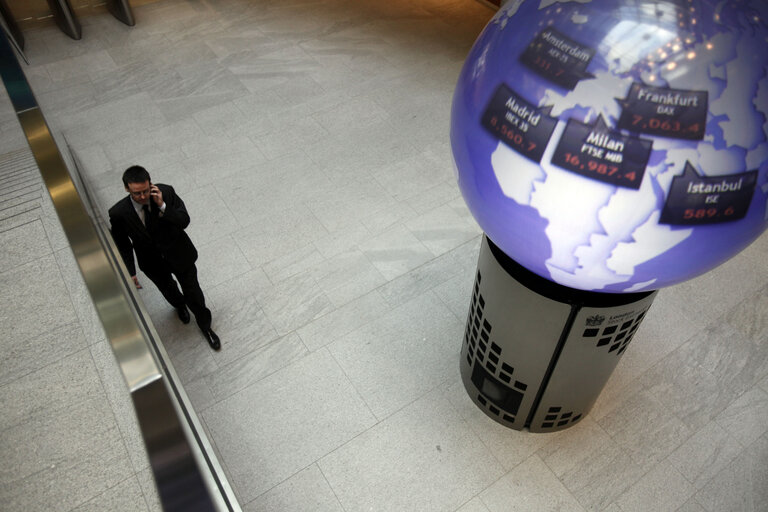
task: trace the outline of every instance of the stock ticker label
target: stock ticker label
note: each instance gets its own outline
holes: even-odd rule
[[[573,90],[580,80],[587,78],[595,78],[592,74],[586,72],[587,67],[596,53],[594,49],[583,45],[571,39],[552,28],[548,28],[539,33],[529,45],[521,56],[520,61],[539,75],[569,90]]]
[[[686,162],[683,175],[674,177],[659,223],[671,225],[691,225],[710,224],[740,220],[745,217],[751,202],[757,181],[758,171],[754,170],[742,173],[723,176],[701,177],[690,162]]]
[[[616,98],[623,109],[617,127],[631,131],[672,138],[692,140],[702,140],[705,133],[708,104],[708,92],[665,88],[648,86],[640,83],[633,83],[625,99]]]
[[[568,122],[552,158],[553,164],[588,178],[613,185],[638,190],[641,184],[650,155],[653,141],[622,135],[620,131],[610,129],[601,115],[592,126],[572,119]]]
[[[539,163],[558,120],[549,116],[552,107],[538,108],[526,101],[503,83],[496,90],[483,115],[481,121],[482,126],[495,137],[518,153],[535,162]]]

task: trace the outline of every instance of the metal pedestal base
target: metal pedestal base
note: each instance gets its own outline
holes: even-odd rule
[[[491,418],[513,429],[528,429],[532,432],[552,432],[571,427],[588,413],[633,337],[657,293],[611,294],[580,291],[555,284],[532,273],[516,263],[484,236],[460,359],[462,380],[472,400]]]

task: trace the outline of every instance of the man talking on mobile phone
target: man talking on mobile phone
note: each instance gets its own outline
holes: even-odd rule
[[[112,236],[124,262],[137,288],[141,288],[137,277],[133,255],[135,251],[138,266],[157,287],[168,302],[176,309],[179,319],[186,324],[190,321],[189,308],[195,316],[198,325],[209,344],[215,350],[219,350],[221,346],[219,338],[211,328],[211,313],[205,304],[205,298],[198,281],[195,263],[198,255],[196,248],[184,230],[191,222],[184,203],[171,186],[152,183],[148,171],[140,166],[130,166],[124,173],[122,179],[128,196],[117,202],[109,211]],[[181,287],[180,292],[173,275]]]

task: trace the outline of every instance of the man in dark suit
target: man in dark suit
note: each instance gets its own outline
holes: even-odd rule
[[[220,350],[220,339],[211,328],[211,312],[205,305],[205,298],[198,282],[195,262],[199,253],[184,230],[191,222],[184,203],[171,186],[162,184],[152,184],[149,173],[142,166],[132,166],[125,171],[122,179],[128,196],[116,203],[109,211],[112,237],[136,286],[140,288],[134,262],[134,251],[140,268],[158,288],[169,303],[175,308],[181,321],[186,324],[191,320],[186,306],[193,312],[197,323],[213,350]],[[181,288],[181,292],[172,276],[176,277]]]

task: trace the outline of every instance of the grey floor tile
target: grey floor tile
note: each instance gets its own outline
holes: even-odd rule
[[[244,255],[253,267],[257,267],[304,247],[313,241],[325,235],[326,231],[304,206],[293,210],[275,213],[263,219],[257,224],[236,231],[233,235]]]
[[[579,472],[564,478],[563,483],[571,492],[586,510],[602,510],[608,506],[645,474],[647,467],[633,460],[625,451],[613,444],[609,444],[600,448],[591,458],[595,465],[585,467]]]
[[[491,512],[485,505],[479,497],[475,497],[456,510],[456,512]]]
[[[457,213],[457,206],[450,204],[445,204],[406,222],[406,227],[435,255],[439,255],[457,247],[483,233],[474,220],[467,213]]]
[[[149,510],[145,501],[143,493],[136,477],[134,476],[109,489],[105,492],[84,504],[73,509],[72,512],[99,512],[107,510],[130,512],[145,512]]]
[[[375,419],[346,377],[327,351],[321,350],[306,357],[213,406],[203,413],[203,417],[232,476],[232,482],[243,502],[247,503],[300,470],[366,430],[375,423]]]
[[[389,511],[432,511],[456,509],[501,476],[503,471],[492,455],[448,402],[437,393],[432,393],[418,400],[320,460],[319,465],[345,510],[350,512],[368,510]]]
[[[334,305],[341,306],[373,290],[386,283],[386,279],[365,256],[361,251],[355,249],[347,252],[341,253],[325,260],[322,264],[315,267],[314,273],[317,283]]]
[[[576,425],[553,436],[535,453],[552,471],[560,479],[567,482],[573,481],[575,476],[583,472],[583,468],[593,466],[595,459],[599,457],[606,446],[617,446],[616,442],[595,422],[588,416]]]
[[[741,332],[724,322],[718,326],[709,328],[693,338],[678,350],[680,356],[690,365],[697,365],[713,375],[719,392],[731,396],[731,400],[750,389],[768,373],[768,344],[759,339],[748,339]]]
[[[79,267],[70,248],[69,247],[56,251],[55,256],[69,294],[69,298],[74,309],[85,339],[89,345],[101,342],[105,339],[105,332],[89,291],[84,281]]]
[[[766,270],[750,264],[747,256],[739,255],[713,270],[694,279],[666,289],[665,292],[671,295],[687,318],[702,326],[716,326],[718,318],[713,312],[729,311],[746,297],[750,296],[763,288],[766,280]],[[710,300],[687,300],[692,296],[713,298]],[[753,267],[755,273],[743,273],[744,267]]]
[[[391,280],[429,261],[432,257],[431,252],[402,225],[395,225],[380,235],[360,245],[361,250],[375,267],[386,279]]]
[[[76,316],[54,255],[50,254],[41,258],[4,272],[0,274],[0,289],[7,291],[0,295],[0,324],[10,326],[6,334],[17,342],[58,328],[71,323]]]
[[[373,291],[338,308],[298,329],[298,333],[302,340],[309,350],[313,351],[341,339],[351,332],[381,317],[392,309],[377,291]]]
[[[4,455],[5,466],[0,472],[0,496],[5,510],[48,510],[56,508],[68,509],[88,501],[132,475],[130,462],[111,408],[103,395],[101,384],[88,351],[83,350],[45,368],[0,387],[0,400],[4,405],[4,412],[1,422],[0,450]]]
[[[308,244],[296,250],[280,256],[263,265],[262,268],[272,283],[278,283],[288,278],[319,267],[324,267],[325,259],[313,244]]]
[[[458,274],[467,274],[462,255],[463,250],[467,244],[433,259],[426,263],[390,281],[379,289],[383,297],[394,306],[402,304],[411,300],[438,286]],[[472,279],[474,279],[474,267],[471,272]],[[470,287],[464,292],[469,296]]]
[[[460,192],[456,186],[454,180],[450,179],[439,183],[430,188],[418,195],[405,200],[405,203],[412,208],[416,213],[421,214],[425,213],[435,208],[443,205],[461,197]]]
[[[716,366],[722,364],[725,368],[719,376],[714,374],[689,354],[699,351],[709,351],[708,343],[719,343],[719,334],[709,334],[705,339],[695,337],[685,345],[660,362],[640,378],[639,385],[649,392],[673,414],[694,431],[699,430],[720,413],[749,387],[736,373],[731,373],[731,368],[737,370],[743,364],[749,365],[746,354],[727,354],[725,358],[735,357],[736,360],[713,362]],[[715,366],[711,366],[712,370],[718,370]]]
[[[308,351],[300,339],[295,333],[291,333],[245,355],[240,357],[228,364],[221,364],[219,369],[204,378],[213,401],[217,402],[230,396],[287,366],[297,360],[307,355]],[[202,411],[208,407],[200,407],[196,410]]]
[[[707,512],[696,500],[694,496],[688,500],[685,504],[678,508],[676,512]]]
[[[203,411],[218,401],[214,397],[209,386],[208,386],[206,377],[203,377],[196,380],[185,382],[183,388],[189,399],[193,405],[193,409],[198,413]]]
[[[534,454],[538,449],[552,441],[553,437],[549,435],[539,435],[528,432],[512,430],[494,421],[484,414],[471,400],[458,374],[453,381],[446,384],[445,396],[486,446],[487,446],[505,470],[509,471]],[[458,359],[455,363],[458,369]]]
[[[740,454],[743,449],[742,445],[725,430],[715,422],[710,422],[670,455],[667,460],[698,489],[702,489],[710,480]]]
[[[210,186],[205,186],[184,194],[183,199],[191,218],[190,224],[186,231],[190,237],[198,246],[210,241],[216,240],[237,230],[239,226],[236,220],[226,207],[226,202],[220,198],[218,192]]]
[[[397,200],[405,200],[410,198],[430,189],[435,185],[441,182],[452,178],[452,167],[443,165],[445,164],[433,150],[429,149],[418,154],[400,161],[390,164],[377,174],[376,180]]]
[[[369,238],[371,234],[359,220],[346,218],[342,224],[342,228],[329,232],[328,234],[313,242],[315,246],[325,258],[329,258],[344,252],[355,249],[359,243]]]
[[[602,418],[598,423],[622,449],[626,451],[634,461],[649,469],[667,457],[695,432],[674,415],[674,411],[667,408],[649,391],[641,391],[626,401],[615,411]]]
[[[117,362],[115,354],[110,344],[106,340],[88,347],[107,399],[114,414],[115,420],[123,438],[123,442],[130,458],[133,469],[137,472],[147,467],[149,463],[144,441],[138,426],[133,402],[121,370]]]
[[[35,220],[30,223],[22,225],[10,230],[0,232],[0,272],[7,271],[23,264],[42,257],[51,253],[51,247],[41,220]]]
[[[147,468],[136,475],[146,503],[150,512],[160,512],[163,510],[160,502],[151,468]]]
[[[644,474],[644,469],[640,463],[632,461],[628,453],[588,416],[577,425],[560,433],[540,449],[537,454],[587,510],[600,510],[617,498]]]
[[[756,512],[764,509],[768,499],[768,436],[765,435],[745,449],[741,453],[734,461],[715,476],[704,489],[700,490],[695,496],[697,502],[708,512],[725,511],[735,511]]]
[[[64,231],[61,225],[49,194],[42,193],[41,198],[41,207],[43,224],[51,247],[54,251],[69,247],[69,243],[65,236]]]
[[[747,339],[760,343],[768,337],[768,286],[765,286],[753,295],[746,298],[725,315],[725,319],[728,324],[734,327],[740,332],[744,334]]]
[[[243,507],[244,512],[280,512],[293,510],[297,511],[340,512],[344,510],[316,464],[312,465],[301,471]]]
[[[367,403],[380,420],[444,382],[451,381],[457,376],[458,366],[457,361],[460,344],[462,326],[435,295],[427,293],[334,342],[328,348]]]
[[[86,347],[86,342],[82,331],[77,323],[73,322],[47,332],[38,336],[29,337],[21,343],[12,337],[3,337],[0,341],[0,386],[40,369],[62,358],[70,355]]]
[[[279,335],[287,334],[332,311],[334,307],[331,301],[319,286],[309,271],[286,279],[275,286],[259,290],[257,298],[267,316]]]
[[[645,475],[627,491],[616,500],[623,512],[643,512],[649,510],[674,512],[688,500],[697,491],[689,481],[667,461],[663,461]]]
[[[716,422],[728,432],[729,436],[737,440],[745,447],[751,444],[768,430],[768,393],[756,387],[739,397],[721,413],[715,418]]]
[[[244,274],[252,270],[250,265],[231,236],[224,236],[197,245],[199,259],[196,264],[198,268],[198,278],[204,293],[214,287]]]
[[[213,318],[213,327],[222,341],[222,351],[218,353],[215,359],[220,366],[234,361],[278,338],[278,334],[275,328],[252,293],[242,289],[234,289],[225,285],[212,289],[208,295]]]
[[[481,499],[491,512],[522,511],[580,511],[584,510],[570,493],[543,462],[535,455],[524,461],[479,495]]]

